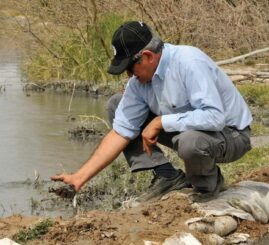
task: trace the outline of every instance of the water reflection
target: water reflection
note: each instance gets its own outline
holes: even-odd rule
[[[11,185],[7,188],[6,183],[24,182],[27,178],[34,179],[34,170],[39,173],[41,179],[47,179],[52,175],[63,171],[72,172],[76,170],[89,156],[98,142],[96,141],[85,143],[69,140],[68,131],[71,128],[76,126],[76,121],[67,120],[69,115],[93,114],[103,118],[106,118],[105,106],[106,98],[100,98],[98,99],[75,93],[72,103],[70,112],[68,111],[70,100],[70,94],[40,93],[31,93],[29,97],[22,91],[21,80],[21,75],[19,67],[19,56],[14,52],[0,50],[0,85],[6,86],[6,91],[0,94],[0,133],[1,137],[0,144],[0,215],[5,216],[15,213],[27,214],[31,214],[31,203],[34,198],[38,198],[39,193],[30,186],[24,185]],[[55,209],[50,211],[55,214]]]

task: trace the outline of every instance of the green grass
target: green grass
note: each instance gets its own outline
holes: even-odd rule
[[[261,107],[268,106],[269,106],[269,85],[264,84],[260,84],[254,83],[256,84],[247,84],[237,85],[237,87],[244,98],[250,105],[261,106]]]
[[[79,207],[83,210],[91,209],[95,208],[99,208],[107,210],[111,210],[116,209],[120,207],[122,202],[131,198],[139,196],[146,188],[150,185],[152,177],[152,171],[146,171],[135,173],[131,173],[130,169],[125,159],[121,158],[115,161],[108,167],[100,173],[87,184],[80,193],[78,199]]]
[[[269,145],[262,147],[254,148],[250,151],[243,157],[237,161],[231,163],[225,164],[219,164],[222,170],[222,172],[225,178],[226,183],[229,184],[235,181],[238,176],[239,172],[241,175],[248,174],[252,171],[258,168],[269,164]]]
[[[264,126],[263,124],[257,122],[253,122],[251,125],[251,135],[254,136],[268,135],[269,133],[269,128]]]
[[[46,219],[37,224],[31,228],[29,228],[21,230],[13,236],[13,238],[16,242],[20,243],[24,243],[30,240],[39,239],[49,231],[49,228],[53,226],[53,222],[49,219]]]
[[[124,200],[141,195],[149,187],[152,177],[152,171],[144,171],[137,173],[131,173],[127,163],[126,163],[125,159],[120,158],[90,181],[80,194],[78,197],[79,207],[84,210],[96,208],[99,208],[107,210],[111,210],[119,208]],[[260,167],[268,165],[269,161],[269,145],[262,147],[254,148],[243,157],[240,160],[230,163],[219,164],[225,179],[226,184],[230,184],[237,180],[239,172],[243,176]],[[162,147],[166,155],[176,168],[184,169],[184,165],[175,152],[165,147]]]
[[[58,31],[56,37],[46,40],[48,46],[60,59],[52,56],[50,52],[49,52],[41,46],[36,50],[35,50],[33,55],[24,65],[23,71],[28,80],[40,83],[55,80],[62,80],[64,79],[80,81],[87,81],[93,84],[103,84],[115,79],[120,80],[116,77],[113,77],[107,73],[112,53],[111,41],[113,32],[125,19],[113,13],[105,15],[101,18],[98,24],[98,28],[91,26],[87,28],[87,33],[83,36],[79,33],[67,27],[61,27]],[[103,42],[100,41],[102,37]]]

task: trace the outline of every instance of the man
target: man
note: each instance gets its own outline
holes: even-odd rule
[[[59,180],[73,186],[77,192],[85,182],[89,180],[107,166],[123,151],[126,158],[133,172],[149,169],[153,169],[155,176],[153,184],[148,192],[142,196],[142,200],[146,200],[160,196],[172,190],[178,190],[191,185],[197,193],[216,194],[223,188],[223,177],[219,168],[215,163],[231,162],[238,159],[251,149],[250,142],[250,130],[249,126],[252,120],[251,114],[244,100],[226,74],[204,53],[200,50],[190,46],[174,45],[165,43],[157,36],[151,30],[144,22],[131,21],[126,23],[118,28],[114,34],[112,41],[114,56],[108,71],[112,74],[121,74],[126,70],[130,78],[123,95],[115,95],[109,100],[108,105],[109,120],[113,124],[113,128],[105,137],[92,156],[76,173],[53,176],[51,180]],[[157,142],[175,150],[184,162],[186,175],[182,170],[175,169],[156,144]]]

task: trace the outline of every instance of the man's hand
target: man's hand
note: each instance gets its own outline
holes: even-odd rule
[[[66,184],[73,186],[76,192],[78,192],[83,184],[78,177],[74,174],[59,174],[61,175],[56,175],[51,177],[51,180],[56,181],[61,181],[65,183]]]
[[[155,117],[144,129],[142,133],[143,143],[143,147],[144,151],[146,151],[148,155],[151,155],[152,153],[151,145],[156,144],[158,139],[158,134],[159,136],[160,131],[163,127],[162,126],[161,120],[161,116],[157,116],[159,117]]]

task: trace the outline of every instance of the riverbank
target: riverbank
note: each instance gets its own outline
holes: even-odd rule
[[[110,96],[116,93],[123,92],[125,86],[124,82],[127,83],[127,80],[119,81],[117,84],[113,83],[99,84],[95,85],[90,83],[86,81],[68,81],[63,80],[59,81],[51,81],[47,83],[43,84],[30,82],[28,83],[26,82],[22,84],[23,86],[23,91],[24,91],[28,94],[31,92],[43,92],[48,91],[62,93],[66,93],[71,94],[75,92],[83,93],[90,96],[94,96],[95,97],[100,95],[103,96]]]
[[[28,241],[26,244],[106,244],[161,244],[164,240],[178,232],[183,232],[190,233],[198,239],[203,244],[214,244],[209,242],[210,234],[190,230],[186,224],[186,220],[196,217],[201,216],[201,214],[187,197],[174,191],[161,200],[141,204],[140,206],[134,208],[110,212],[98,210],[77,214],[74,218],[67,220],[57,218],[52,220],[54,224],[46,235],[37,240]],[[19,215],[15,215],[10,217],[0,219],[0,238],[8,237],[12,238],[20,230],[38,223],[44,218],[36,217],[24,217]],[[238,228],[231,233],[246,233],[250,236],[249,241],[261,241],[268,233],[268,224],[263,224],[251,221],[243,220],[238,223]],[[257,169],[241,177],[238,181],[246,180],[262,181],[260,182],[269,183],[269,167],[265,166]]]
[[[177,192],[173,192],[161,200],[141,204],[140,206],[129,209],[123,209],[129,206],[131,202],[121,202],[122,206],[112,211],[106,211],[102,210],[107,200],[116,201],[117,195],[111,199],[111,193],[104,193],[105,190],[116,188],[121,189],[121,185],[117,185],[113,177],[109,169],[99,175],[100,179],[104,180],[102,186],[87,186],[83,192],[82,197],[87,191],[93,195],[98,195],[90,192],[94,190],[99,190],[99,204],[96,203],[97,210],[86,211],[83,207],[83,200],[90,204],[98,199],[91,199],[91,196],[82,198],[80,203],[72,212],[77,214],[71,218],[50,218],[50,222],[54,225],[48,227],[48,233],[44,235],[34,232],[29,233],[29,229],[35,229],[40,222],[46,222],[47,217],[30,216],[15,215],[0,219],[0,239],[7,237],[11,239],[22,238],[27,242],[19,242],[19,244],[77,244],[75,245],[90,244],[148,244],[144,241],[152,241],[153,245],[161,244],[167,238],[172,236],[179,231],[189,233],[196,237],[201,243],[207,245],[216,243],[208,243],[210,234],[191,230],[185,223],[187,220],[203,215],[195,207],[189,198]],[[253,150],[239,161],[230,164],[220,165],[224,174],[227,186],[231,188],[241,181],[248,180],[252,180],[258,182],[269,183],[269,138],[261,137],[265,140],[262,147],[259,137],[252,138]],[[268,224],[263,224],[251,221],[239,219],[237,228],[232,233],[242,233],[250,235],[249,241],[253,241],[260,243],[268,233]],[[28,240],[29,234],[39,237],[38,239]],[[61,203],[69,203],[69,199],[61,199]],[[117,179],[122,179],[117,171],[118,175]],[[101,183],[97,179],[96,183]],[[133,200],[130,196],[128,200]],[[229,239],[225,235],[224,239]],[[112,182],[117,186],[111,185]],[[105,199],[102,200],[102,194]],[[124,189],[128,188],[128,184]]]
[[[84,207],[69,211],[74,212],[78,211],[79,215],[67,220],[57,219],[52,219],[55,223],[50,232],[41,240],[36,240],[27,243],[32,244],[52,244],[58,242],[64,244],[88,244],[91,242],[94,244],[105,244],[109,243],[114,244],[128,243],[141,244],[142,240],[138,237],[155,241],[162,241],[182,225],[182,230],[185,230],[184,220],[192,216],[196,211],[193,209],[187,209],[182,213],[181,207],[184,208],[189,204],[188,200],[184,198],[179,198],[175,196],[166,202],[155,202],[156,207],[161,207],[162,212],[155,214],[158,211],[152,209],[152,203],[145,204],[144,209],[138,208],[132,211],[119,211],[107,212],[99,210],[97,211],[86,212]],[[26,96],[22,93],[9,98],[23,99],[15,103],[22,105],[22,101],[26,102],[28,106],[23,106],[19,119],[10,121],[8,125],[10,126],[12,122],[19,122],[25,114],[28,120],[30,119],[30,115],[34,114],[34,119],[38,119],[37,124],[39,126],[35,132],[41,133],[41,126],[45,121],[46,118],[51,118],[45,128],[46,135],[42,135],[56,142],[55,145],[49,144],[46,148],[47,152],[44,152],[43,148],[38,152],[37,144],[32,144],[31,151],[28,155],[31,157],[35,167],[41,162],[34,159],[34,153],[40,157],[41,152],[47,153],[51,156],[56,147],[60,147],[57,153],[62,152],[65,156],[66,161],[70,161],[70,158],[75,155],[70,152],[71,146],[65,151],[62,150],[62,146],[58,142],[59,135],[63,135],[63,124],[67,117],[67,113],[70,102],[71,95],[64,96],[64,100],[60,99],[62,92],[57,95],[44,93],[39,94],[35,93]],[[119,207],[124,198],[124,194],[130,195],[130,191],[139,186],[141,192],[147,185],[138,178],[131,178],[125,163],[116,163],[102,175],[98,176],[94,185],[89,186],[84,192],[85,196],[81,200],[90,204],[88,210],[93,208],[114,209]],[[268,164],[268,155],[269,149],[261,146],[255,149],[249,154],[238,162],[223,166],[225,177],[231,184],[239,181],[248,176],[249,172],[262,166]],[[21,229],[40,221],[41,217],[27,217],[18,215],[0,219],[1,238],[5,236],[11,237]],[[94,109],[99,111],[104,109],[104,105],[95,106],[95,101],[89,99],[92,97],[85,96],[82,103],[78,104],[73,100],[74,106],[71,106],[71,112],[81,109],[82,106],[94,105]],[[249,102],[256,104],[256,100],[253,102],[254,94],[257,101],[265,101],[264,90],[256,93],[250,88],[246,93],[252,100]],[[257,237],[259,230],[264,230],[266,226],[257,226],[252,223],[246,222],[247,232],[251,232],[253,227],[255,227],[252,237]],[[255,115],[259,122],[265,122],[266,117],[260,115],[261,109],[256,107]],[[7,90],[0,98],[4,101],[11,96],[9,86]],[[262,177],[266,178],[268,172],[261,172],[256,179]],[[70,206],[70,201],[65,200],[61,200],[61,203]],[[59,128],[55,131],[50,131],[57,122]],[[178,165],[178,157],[171,156],[174,162]],[[204,234],[198,234],[197,237],[203,241]],[[172,214],[178,213],[178,217],[173,220]],[[53,169],[55,164],[50,164],[48,169]],[[56,109],[56,116],[49,112]],[[38,206],[34,199],[31,205]],[[47,190],[44,190],[43,195],[48,196]],[[141,228],[139,222],[134,221],[141,219],[142,223]],[[261,143],[261,138],[257,138],[256,142]],[[35,116],[40,112],[40,120]],[[25,125],[21,132],[26,133]],[[21,86],[19,77],[16,82]],[[7,108],[6,115],[12,110]],[[132,184],[126,188],[126,182]],[[94,240],[91,241],[87,240],[89,236]],[[159,230],[164,230],[164,233],[160,234]],[[78,163],[73,168],[80,167]],[[44,105],[50,104],[49,109]],[[91,198],[94,194],[98,198]],[[33,114],[33,109],[38,110]],[[18,129],[18,124],[13,126]],[[25,138],[30,138],[27,133]],[[130,231],[125,228],[130,226]],[[24,147],[25,143],[19,145]],[[8,193],[10,189],[5,188]],[[2,132],[9,132],[8,129]],[[171,205],[171,212],[168,210]],[[159,219],[153,217],[160,217],[160,224]],[[152,227],[147,231],[148,226]],[[46,176],[51,175],[46,172]],[[144,229],[148,232],[144,234]],[[87,148],[87,157],[89,153]],[[140,193],[131,193],[134,195]],[[59,114],[62,118],[60,121]],[[263,134],[264,130],[259,133]],[[31,111],[27,113],[27,109]],[[33,118],[29,121],[33,122]],[[26,123],[29,127],[30,123]],[[180,202],[184,206],[179,205]],[[169,223],[171,220],[171,228]]]

